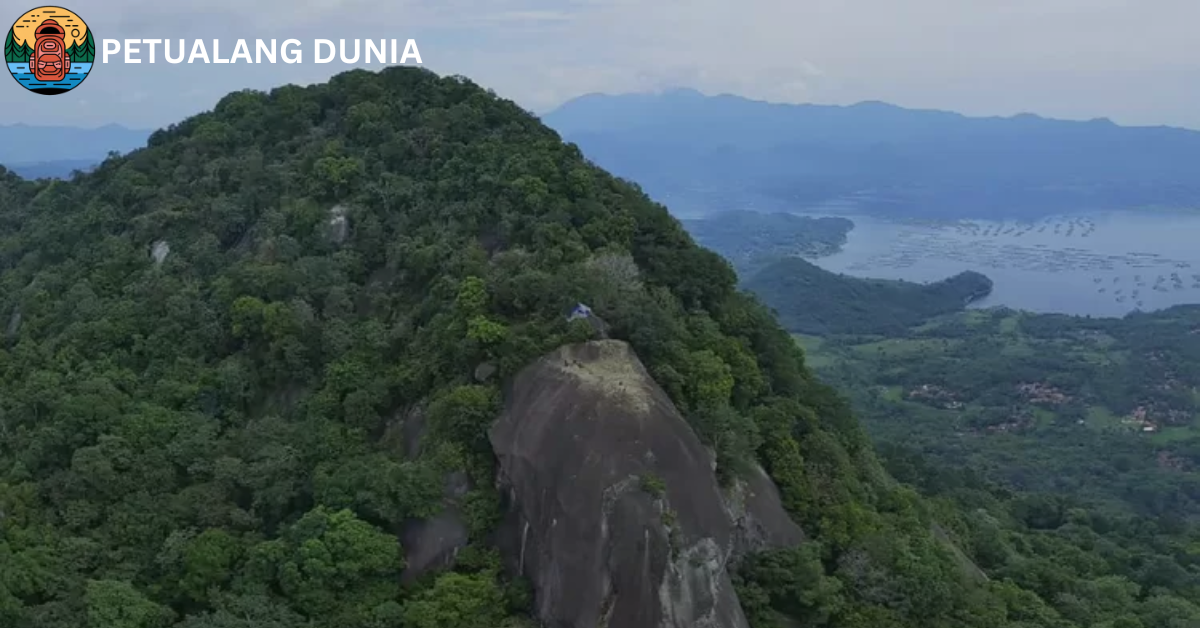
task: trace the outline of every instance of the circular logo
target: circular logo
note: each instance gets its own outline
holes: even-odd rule
[[[7,68],[19,84],[30,91],[45,95],[56,95],[70,91],[82,83],[91,70],[96,52],[95,43],[90,29],[76,13],[62,7],[42,6],[31,10],[20,16],[9,30],[5,38],[4,53]]]

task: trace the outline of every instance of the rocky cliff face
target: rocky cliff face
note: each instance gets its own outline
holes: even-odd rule
[[[509,499],[509,514],[498,540],[513,568],[529,578],[535,587],[538,618],[552,628],[685,628],[735,628],[747,625],[726,569],[741,551],[800,541],[800,530],[787,518],[766,476],[739,486],[728,497],[719,489],[708,452],[626,343],[606,340],[563,347],[524,369],[514,380],[504,412],[491,429],[490,438],[500,465],[499,480]]]

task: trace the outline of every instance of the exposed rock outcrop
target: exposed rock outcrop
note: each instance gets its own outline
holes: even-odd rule
[[[414,519],[405,523],[400,536],[402,545],[405,549],[405,568],[400,579],[406,583],[414,581],[427,573],[452,567],[459,551],[469,542],[469,532],[462,514],[457,507],[450,507],[433,517],[426,519]]]
[[[474,377],[477,382],[486,382],[498,371],[497,367],[490,363],[485,362],[478,365],[474,371]]]
[[[347,215],[348,212],[346,207],[342,205],[337,205],[329,210],[328,232],[330,240],[337,244],[343,243],[347,238],[349,231],[349,223]]]
[[[738,560],[748,554],[766,549],[795,546],[804,540],[803,531],[789,516],[783,506],[778,489],[764,470],[756,465],[751,476],[737,481],[725,494],[726,508],[735,525],[733,539],[733,557]]]
[[[152,245],[150,254],[156,265],[161,265],[170,253],[171,249],[169,243],[164,240],[157,240]]]
[[[6,329],[6,336],[9,338],[15,338],[20,330],[22,319],[22,313],[19,305],[14,307],[10,316]]]
[[[405,550],[405,568],[401,576],[402,582],[409,583],[428,573],[452,567],[459,552],[469,541],[469,530],[459,504],[470,489],[470,482],[465,472],[451,472],[445,476],[442,494],[446,504],[438,514],[426,519],[410,519],[404,523],[400,532],[401,545]],[[417,405],[397,414],[383,437],[383,442],[396,453],[409,460],[416,460],[421,454],[421,445],[428,426],[424,406]]]
[[[726,569],[736,553],[775,543],[800,541],[800,529],[777,518],[783,511],[774,493],[757,482],[747,483],[737,499],[724,500],[711,467],[708,452],[626,343],[604,340],[563,347],[522,370],[513,381],[504,412],[491,429],[490,438],[500,466],[499,481],[509,500],[509,512],[497,538],[512,568],[529,578],[535,587],[537,617],[550,628],[743,628],[747,623]]]

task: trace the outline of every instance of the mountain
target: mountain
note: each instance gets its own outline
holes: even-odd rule
[[[902,332],[933,317],[963,310],[969,304],[990,294],[992,281],[980,273],[967,271],[941,281],[925,284],[896,280],[867,279],[835,274],[801,258],[791,257],[774,261],[744,281],[744,288],[754,293],[776,312],[782,326],[795,333],[817,335],[840,334],[873,334]]]
[[[69,181],[28,181],[0,172],[0,330],[0,531],[0,624],[16,626],[344,627],[465,628],[520,622],[523,616],[562,626],[592,626],[616,612],[625,626],[769,626],[782,614],[803,622],[861,621],[920,627],[947,621],[990,590],[960,572],[959,563],[916,511],[916,497],[887,478],[844,401],[807,371],[800,351],[764,308],[737,290],[734,271],[717,255],[697,246],[665,208],[585,161],[579,152],[518,107],[466,81],[408,67],[343,73],[326,84],[230,94],[205,113],[153,133],[145,146]],[[806,541],[775,546],[770,528],[786,529],[789,516]],[[535,410],[551,403],[574,412],[568,425],[545,421]],[[563,582],[552,574],[575,555],[596,558]],[[1008,612],[997,598],[977,611],[994,618]],[[596,499],[548,505],[543,493]],[[583,301],[591,317],[567,317]],[[886,573],[886,599],[874,596]]]
[[[0,171],[0,562],[0,625],[22,628],[471,628],[509,626],[770,628],[790,625],[921,628],[1191,626],[1200,616],[1178,571],[1192,569],[1187,537],[1142,525],[1158,553],[1132,553],[1099,534],[1120,527],[1082,508],[974,484],[929,500],[888,475],[846,401],[809,371],[802,352],[764,307],[737,288],[734,270],[717,255],[696,245],[665,207],[605,172],[524,111],[460,77],[441,78],[420,68],[343,72],[324,84],[232,93],[207,112],[154,133],[145,146],[68,181],[31,181]]]
[[[22,124],[0,125],[0,163],[19,172],[23,169],[36,175],[45,172],[69,175],[71,171],[99,163],[112,151],[123,153],[144,146],[151,132],[146,130],[129,129],[118,125],[111,124],[93,129],[61,126],[33,126]]]
[[[957,218],[1027,218],[1077,209],[1109,209],[1151,205],[1192,206],[1200,203],[1200,187],[1186,165],[1200,157],[1200,132],[1168,127],[1121,127],[1104,118],[1085,122],[1046,119],[1031,114],[985,118],[940,111],[907,109],[875,101],[846,106],[773,104],[726,95],[708,97],[689,89],[656,94],[590,95],[571,100],[542,118],[599,165],[634,181],[684,215],[747,207],[772,210],[827,206],[906,217]]]

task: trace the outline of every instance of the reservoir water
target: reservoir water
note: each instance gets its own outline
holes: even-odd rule
[[[1200,302],[1200,211],[1133,210],[1052,217],[1029,223],[966,220],[955,222],[900,222],[864,215],[840,214],[856,222],[841,253],[812,261],[826,269],[854,276],[930,282],[967,270],[982,272],[994,281],[993,293],[974,307],[1004,306],[1031,311],[1097,316],[1122,316],[1135,310],[1150,311],[1180,304]]]

